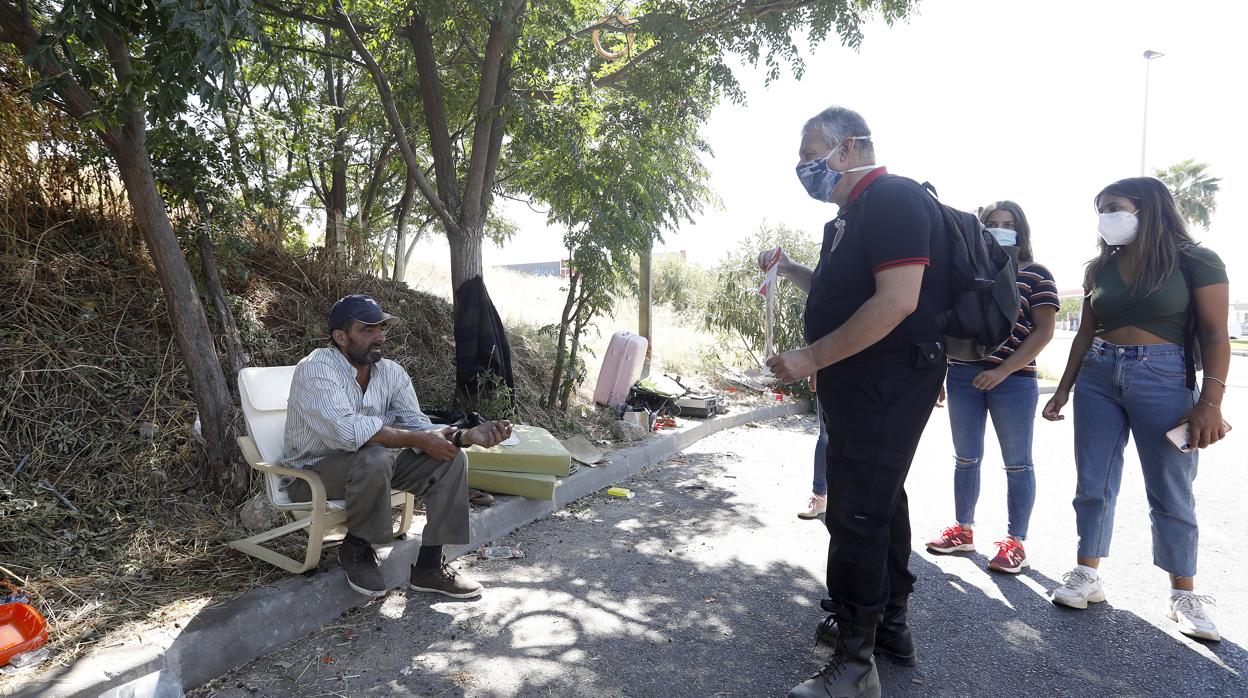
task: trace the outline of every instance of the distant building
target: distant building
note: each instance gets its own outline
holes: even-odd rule
[[[492,268],[509,270],[520,274],[549,277],[566,277],[567,271],[567,262],[562,260],[517,264],[496,265]]]

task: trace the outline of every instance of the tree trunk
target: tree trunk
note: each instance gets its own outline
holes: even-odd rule
[[[326,218],[325,253],[336,264],[340,258],[340,248],[346,241],[345,211],[347,194],[346,183],[345,134],[343,128],[342,97],[342,77],[340,71],[336,71],[332,58],[326,58],[324,71],[325,87],[325,104],[331,111],[331,121],[333,128],[333,139],[330,180],[326,192]],[[324,42],[327,52],[333,49],[333,31],[326,26],[324,30]]]
[[[406,273],[408,250],[406,243],[406,231],[407,219],[410,213],[411,204],[416,190],[416,183],[414,177],[407,175],[405,189],[396,212],[395,219],[396,237],[394,251],[394,262],[392,280],[396,282],[404,281]]]
[[[391,277],[391,268],[388,261],[394,232],[393,228],[387,228],[386,234],[379,257],[379,278],[385,279]],[[397,264],[397,257],[394,262]]]
[[[207,205],[202,200],[197,202],[203,221],[203,225],[197,237],[198,247],[208,292],[214,304],[224,337],[232,371],[233,380],[228,381],[237,396],[237,375],[247,364],[248,358],[243,348],[235,319],[226,299],[215,258],[209,225],[210,213]]]
[[[213,337],[193,279],[167,215],[164,202],[158,192],[146,148],[143,124],[128,124],[113,151],[138,226],[143,236],[164,293],[174,334],[187,369],[187,373],[199,412],[208,471],[218,491],[238,500],[249,490],[249,468],[240,457],[234,441],[236,434],[234,423],[236,410],[216,352]]]
[[[483,226],[478,226],[470,229],[465,228],[454,234],[448,234],[448,239],[450,251],[452,290],[457,291],[463,283],[483,274],[482,254]]]
[[[421,239],[428,226],[429,222],[427,220],[416,232],[408,244],[404,257],[404,270],[410,266],[411,258],[417,244]]]
[[[563,380],[563,369],[566,353],[566,342],[575,304],[577,283],[579,276],[574,273],[569,275],[569,287],[566,301],[561,316],[559,334],[556,349],[556,356],[551,383],[547,400],[547,409],[554,407],[559,396],[559,389]]]
[[[220,109],[225,129],[232,173],[236,179],[245,208],[249,216],[253,213],[252,206],[251,189],[243,165],[242,150],[239,140],[237,122],[231,117],[228,99],[222,99]]]
[[[652,244],[646,247],[639,260],[639,292],[638,296],[639,304],[639,313],[638,334],[645,338],[647,344],[641,377],[648,377],[650,373],[652,356],[653,343],[651,319],[652,303],[653,298],[652,287]]]
[[[584,300],[583,293],[577,305],[570,350],[568,360],[568,379],[563,383],[560,399],[560,410],[566,413],[568,409],[571,392],[574,384],[573,373],[576,369],[576,363],[578,356],[581,337],[586,319],[583,316],[582,309]]]

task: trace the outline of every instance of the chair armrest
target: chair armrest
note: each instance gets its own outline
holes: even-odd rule
[[[327,498],[324,485],[318,474],[310,470],[286,467],[269,463],[263,460],[251,437],[247,436],[239,436],[237,441],[245,458],[253,469],[268,474],[291,477],[303,480],[308,483],[312,497],[312,502],[316,508],[323,509]]]

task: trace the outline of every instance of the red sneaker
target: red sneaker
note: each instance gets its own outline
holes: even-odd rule
[[[989,569],[1004,573],[1017,574],[1024,568],[1030,566],[1022,544],[1014,539],[1009,537],[996,543],[998,550],[997,555],[989,562]]]
[[[937,538],[928,542],[926,546],[930,552],[942,554],[975,550],[972,529],[965,529],[958,525],[944,529]]]

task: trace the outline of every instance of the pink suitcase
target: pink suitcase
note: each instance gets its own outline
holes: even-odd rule
[[[612,336],[605,354],[593,397],[595,403],[612,407],[623,405],[627,401],[630,388],[640,378],[647,347],[647,341],[644,337],[625,331],[619,331]]]

